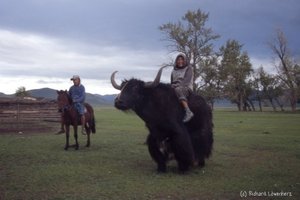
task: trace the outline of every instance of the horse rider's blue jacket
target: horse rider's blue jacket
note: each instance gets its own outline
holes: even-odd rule
[[[72,99],[73,103],[75,107],[81,116],[82,115],[84,114],[84,109],[85,93],[85,87],[81,84],[77,86],[74,86],[76,85],[71,86],[69,90],[69,94]]]

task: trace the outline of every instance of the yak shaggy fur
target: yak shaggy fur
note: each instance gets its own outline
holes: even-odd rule
[[[184,110],[177,97],[174,90],[170,84],[159,83],[156,87],[146,87],[146,82],[135,79],[130,79],[122,82],[121,86],[122,90],[115,100],[115,107],[123,111],[132,110],[144,121],[146,126],[149,130],[149,134],[147,139],[148,149],[151,156],[157,164],[157,170],[160,172],[166,172],[166,164],[168,160],[168,153],[172,152],[177,162],[179,171],[184,172],[188,170],[195,164],[202,168],[205,164],[205,159],[211,155],[213,143],[213,131],[212,112],[210,107],[202,97],[193,93],[188,97],[188,101],[190,109],[194,113],[194,117],[187,123],[183,123]],[[162,148],[169,148],[162,150]]]

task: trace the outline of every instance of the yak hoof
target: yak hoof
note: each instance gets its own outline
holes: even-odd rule
[[[180,173],[183,174],[189,170],[190,166],[186,164],[179,164],[178,167]]]
[[[164,166],[158,166],[157,171],[159,173],[166,173],[167,171],[165,164]]]
[[[203,160],[201,161],[199,161],[198,165],[201,169],[202,168],[205,166],[205,161]]]
[[[68,146],[65,146],[64,149],[65,150],[67,151],[68,150]]]
[[[163,174],[167,172],[166,170],[157,169],[157,173],[159,174]]]

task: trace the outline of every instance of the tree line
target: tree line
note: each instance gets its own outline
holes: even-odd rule
[[[239,111],[256,111],[255,102],[258,102],[259,111],[262,111],[264,103],[268,102],[272,106],[273,110],[284,110],[284,105],[289,104],[292,111],[296,111],[300,96],[300,65],[292,55],[288,47],[287,40],[282,30],[277,30],[276,35],[271,41],[267,42],[267,47],[274,56],[274,73],[268,73],[262,65],[255,69],[252,65],[247,51],[243,50],[243,45],[238,41],[234,39],[230,39],[216,51],[213,43],[221,37],[206,25],[209,18],[209,14],[199,9],[195,11],[189,11],[176,23],[167,23],[158,27],[165,37],[164,40],[168,42],[168,47],[171,52],[182,52],[186,54],[188,59],[194,70],[194,91],[204,96],[212,107],[217,99],[227,99],[237,106]]]

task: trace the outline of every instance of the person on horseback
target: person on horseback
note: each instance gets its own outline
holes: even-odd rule
[[[176,57],[175,63],[171,75],[171,85],[175,90],[177,96],[182,105],[185,110],[185,115],[183,119],[183,122],[188,122],[194,115],[192,111],[190,109],[188,105],[188,101],[187,98],[189,95],[193,90],[193,70],[191,66],[192,65],[189,65],[185,54],[181,53]]]
[[[78,75],[74,75],[71,79],[73,81],[74,85],[70,87],[69,91],[69,95],[71,98],[74,106],[79,114],[81,118],[82,132],[82,134],[86,135],[85,126],[85,119],[84,110],[85,95],[86,97],[85,91],[85,87],[81,84],[81,80],[79,76]]]

